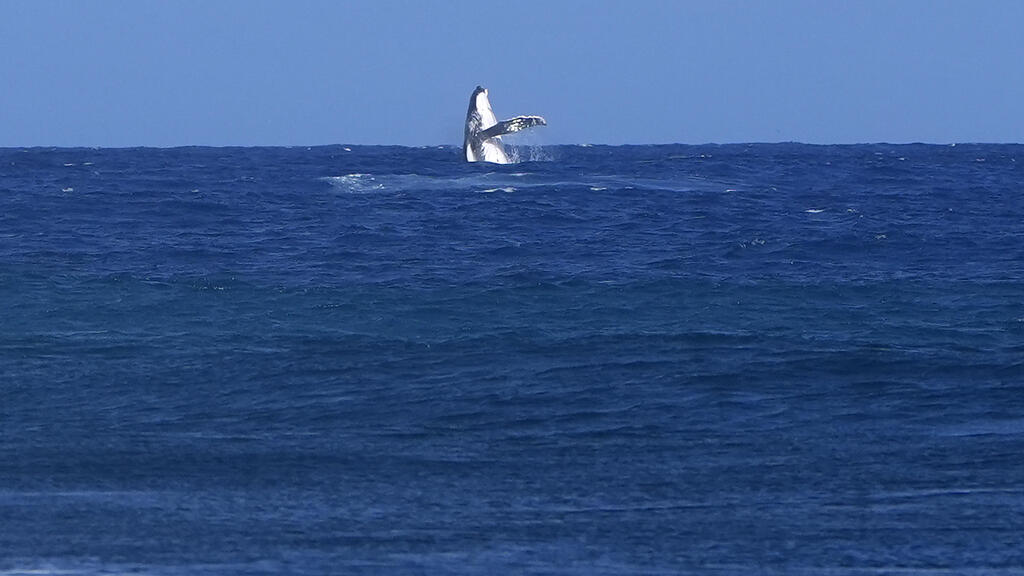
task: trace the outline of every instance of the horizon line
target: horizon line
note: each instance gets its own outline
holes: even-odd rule
[[[961,141],[939,142],[911,141],[876,141],[824,143],[820,142],[804,142],[796,140],[781,140],[779,141],[751,141],[691,143],[681,142],[643,143],[625,143],[613,144],[593,142],[529,144],[505,143],[508,145],[529,148],[541,148],[550,146],[567,147],[644,147],[667,146],[717,146],[792,145],[825,147],[838,146],[935,146],[984,145],[1004,146],[1024,144],[1024,142],[1002,141]],[[17,145],[0,144],[0,150],[57,149],[81,149],[104,150],[208,148],[322,148],[335,147],[350,148],[354,147],[363,148],[382,147],[415,149],[434,148],[461,148],[462,144],[425,144],[421,145],[399,144],[384,144],[331,143],[327,144],[203,144],[141,145],[51,145],[47,144]]]

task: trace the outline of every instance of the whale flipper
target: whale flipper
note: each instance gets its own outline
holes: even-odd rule
[[[539,125],[546,125],[545,119],[540,116],[519,116],[508,120],[502,121],[487,129],[480,132],[480,136],[485,139],[516,132]]]
[[[464,154],[468,162],[482,161],[503,164],[510,163],[500,138],[501,135],[515,132],[538,125],[546,125],[546,121],[541,116],[521,116],[498,122],[491,108],[486,89],[478,85],[471,97],[466,119],[464,145]]]

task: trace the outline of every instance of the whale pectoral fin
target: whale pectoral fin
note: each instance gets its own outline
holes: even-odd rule
[[[540,116],[520,116],[511,119],[499,122],[493,126],[480,132],[481,138],[486,139],[505,134],[517,132],[527,128],[539,125],[546,125],[545,119]]]

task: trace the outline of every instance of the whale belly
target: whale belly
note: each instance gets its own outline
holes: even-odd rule
[[[491,163],[504,164],[510,163],[499,137],[495,137],[483,141],[481,146],[482,150],[483,161]]]

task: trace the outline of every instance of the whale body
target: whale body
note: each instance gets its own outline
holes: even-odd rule
[[[515,132],[538,125],[546,125],[545,119],[540,116],[520,116],[499,122],[494,114],[488,98],[488,90],[478,85],[470,98],[465,127],[464,150],[465,157],[468,162],[488,162],[508,165],[509,160],[501,140],[501,135]]]

